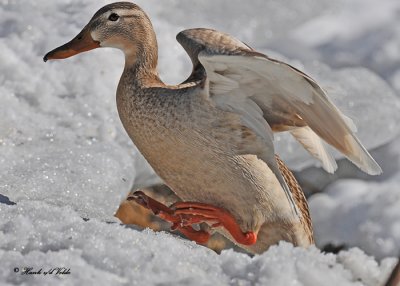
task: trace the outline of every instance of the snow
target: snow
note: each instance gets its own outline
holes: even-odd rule
[[[376,178],[337,179],[322,193],[313,195],[309,200],[318,247],[328,243],[343,244],[354,248],[341,252],[337,255],[323,253],[315,247],[303,249],[284,243],[254,257],[228,250],[219,255],[210,250],[167,233],[156,233],[120,225],[113,214],[133,184],[145,184],[154,179],[154,173],[127,137],[118,118],[115,102],[115,92],[123,63],[122,53],[103,48],[60,62],[42,63],[42,57],[47,51],[67,41],[80,31],[97,9],[110,1],[89,1],[67,0],[53,1],[1,0],[0,6],[0,285],[11,285],[77,285],[171,284],[222,285],[381,285],[393,267],[400,249],[400,191],[399,134],[400,48],[399,1],[347,0],[266,1],[256,0],[249,4],[242,1],[196,1],[172,0],[166,5],[154,0],[136,1],[152,19],[159,40],[161,77],[168,83],[176,83],[186,78],[190,71],[190,61],[174,38],[180,30],[193,27],[210,27],[228,32],[261,51],[286,61],[304,70],[321,83],[338,106],[355,121],[361,141],[369,148],[377,148],[377,159],[382,165],[386,175]],[[287,136],[277,136],[278,151],[293,169],[309,171],[299,174],[304,179],[319,176],[321,170],[311,167],[318,164]],[[38,275],[34,277],[15,273],[14,267],[31,267],[35,269],[57,267],[71,268],[71,275]],[[329,178],[348,177],[353,174],[340,164],[338,175]]]
[[[92,219],[85,222],[71,206],[58,207],[35,200],[21,202],[13,206],[1,206],[2,219],[0,223],[1,234],[0,239],[1,244],[0,257],[1,261],[0,276],[10,285],[26,283],[30,285],[53,285],[61,282],[66,285],[123,285],[127,284],[142,285],[217,285],[304,285],[363,285],[357,279],[366,285],[377,285],[385,281],[396,259],[390,258],[384,259],[380,264],[357,249],[352,249],[337,256],[330,254],[322,254],[315,246],[309,249],[295,248],[290,244],[282,243],[261,255],[252,258],[247,255],[229,250],[219,255],[210,250],[166,233],[155,233],[149,230],[139,231],[113,223],[106,223],[97,219]],[[40,275],[33,277],[14,273],[15,266],[21,269],[28,266],[45,271],[53,267],[69,267],[71,275]]]
[[[357,246],[375,257],[380,258],[391,256],[400,252],[400,215],[399,211],[400,199],[400,195],[399,188],[400,178],[395,179],[397,180],[381,183],[374,183],[351,179],[341,180],[330,185],[324,193],[317,194],[311,197],[309,201],[315,229],[315,234],[318,245],[323,246],[329,243],[340,244],[344,242],[350,246]]]

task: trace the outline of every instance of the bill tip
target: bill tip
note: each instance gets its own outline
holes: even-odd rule
[[[48,61],[48,53],[43,57],[43,61],[46,62]]]

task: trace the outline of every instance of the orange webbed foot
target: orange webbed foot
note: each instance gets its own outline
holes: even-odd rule
[[[165,205],[155,200],[148,196],[142,191],[137,191],[127,198],[127,200],[133,200],[140,205],[152,211],[156,215],[168,222],[172,223],[171,229],[180,231],[184,235],[189,239],[201,244],[207,243],[211,235],[206,231],[200,230],[196,230],[190,225],[183,225],[181,220],[185,220],[184,216],[174,214],[174,211]]]
[[[212,227],[223,227],[230,233],[237,243],[245,245],[253,245],[257,240],[257,234],[254,232],[243,232],[233,216],[226,210],[208,204],[192,202],[178,202],[169,207],[149,197],[141,191],[137,191],[130,196],[127,200],[134,200],[139,204],[153,211],[154,214],[167,221],[173,224],[172,225],[171,230],[179,230],[188,238],[202,244],[206,243],[210,237],[210,233],[202,230],[198,231],[193,228],[192,225],[205,222]]]
[[[238,244],[248,245],[252,245],[256,243],[257,239],[257,234],[251,231],[247,232],[243,232],[234,217],[227,211],[221,208],[216,207],[208,204],[192,202],[177,202],[170,207],[173,209],[175,215],[185,215],[184,219],[182,222],[183,225],[191,225],[197,223],[206,222],[212,227],[224,227],[232,236]]]

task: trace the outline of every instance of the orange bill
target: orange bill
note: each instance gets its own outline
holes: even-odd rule
[[[69,42],[49,52],[45,55],[43,59],[44,61],[56,59],[64,59],[86,51],[88,51],[100,47],[100,42],[93,40],[87,28],[84,28],[76,37]]]

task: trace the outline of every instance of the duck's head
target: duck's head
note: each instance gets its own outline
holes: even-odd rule
[[[151,55],[153,50],[157,48],[157,44],[152,26],[149,19],[142,9],[133,3],[125,2],[116,2],[118,3],[109,4],[98,10],[89,22],[78,35],[69,42],[51,51],[44,56],[44,61],[56,59],[64,59],[86,51],[101,47],[111,47],[121,49],[125,54],[127,60],[136,61],[139,55],[144,53],[148,56],[158,56],[156,55]]]

